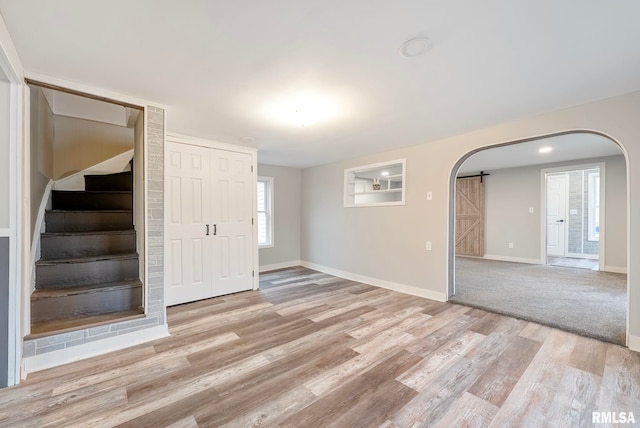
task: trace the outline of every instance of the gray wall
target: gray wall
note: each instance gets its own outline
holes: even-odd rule
[[[626,167],[624,155],[610,157],[579,160],[575,161],[496,170],[491,171],[485,182],[485,204],[486,210],[485,253],[488,257],[492,256],[527,259],[532,262],[541,259],[541,170],[547,168],[566,167],[601,162],[605,162],[605,207],[606,228],[605,265],[624,269],[627,263],[626,198],[627,187],[626,182]],[[509,241],[514,243],[514,249],[507,248]],[[529,213],[529,207],[535,207],[534,213]]]
[[[302,170],[302,222],[301,253],[302,260],[337,270],[407,285],[445,297],[453,275],[450,262],[454,252],[449,243],[454,241],[451,224],[453,216],[452,204],[455,180],[453,172],[467,156],[478,150],[500,144],[575,130],[595,130],[611,136],[623,145],[628,157],[630,227],[628,231],[630,246],[629,257],[630,331],[634,345],[640,350],[640,274],[631,272],[640,269],[640,183],[640,167],[640,91],[621,96],[511,121],[491,127],[420,145]],[[403,157],[407,159],[406,205],[393,207],[343,208],[343,169]],[[425,251],[425,241],[432,242],[432,251]],[[425,194],[433,191],[433,199],[428,201]]]
[[[258,176],[273,177],[274,181],[274,201],[273,212],[274,218],[273,247],[259,249],[259,264],[260,268],[273,265],[295,263],[300,260],[300,225],[301,169],[258,164]]]
[[[30,153],[31,157],[30,162],[30,230],[33,235],[40,205],[47,185],[49,180],[53,178],[53,168],[54,156],[53,152],[54,132],[54,118],[50,107],[40,87],[30,85]]]
[[[8,383],[8,347],[9,337],[8,328],[9,306],[9,238],[2,237],[0,240],[0,387],[5,387]]]

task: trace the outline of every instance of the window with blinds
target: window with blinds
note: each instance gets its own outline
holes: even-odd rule
[[[273,246],[273,217],[272,213],[273,201],[273,178],[269,177],[258,177],[257,184],[257,215],[258,237],[258,243],[259,247],[268,247]]]

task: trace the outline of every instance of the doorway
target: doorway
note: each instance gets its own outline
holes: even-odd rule
[[[30,155],[29,182],[31,216],[28,226],[30,232],[33,276],[29,281],[28,293],[30,330],[26,340],[57,334],[61,331],[80,330],[95,325],[143,315],[145,311],[145,233],[143,159],[145,117],[143,107],[87,94],[27,79],[29,94]]]
[[[600,231],[604,229],[604,215],[601,202],[604,195],[604,174],[600,174],[605,165],[599,164],[582,166],[561,170],[543,170],[545,215],[543,219],[545,223],[543,227],[546,253],[545,264],[553,266],[566,267],[596,270],[600,270],[601,252],[605,251],[600,245]]]
[[[451,266],[450,301],[543,324],[622,345],[626,345],[627,293],[626,261],[627,241],[627,189],[626,159],[617,144],[604,136],[588,133],[573,133],[520,142],[481,150],[462,159],[451,178],[451,213],[458,213],[457,178],[484,172],[491,174],[485,181],[485,210],[484,255],[462,258],[453,245],[458,225],[451,217],[450,243]],[[548,265],[554,257],[600,264],[595,270],[577,269],[573,265],[563,269]],[[605,229],[604,212],[609,218]],[[604,196],[605,187],[607,191],[606,204]]]

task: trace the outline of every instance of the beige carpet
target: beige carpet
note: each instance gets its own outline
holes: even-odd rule
[[[561,267],[516,263],[456,257],[456,292],[451,301],[551,326],[616,344],[625,345],[627,294],[626,287],[627,275]]]

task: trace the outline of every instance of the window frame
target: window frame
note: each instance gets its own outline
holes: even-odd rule
[[[600,171],[597,172],[588,172],[588,222],[587,226],[588,230],[588,241],[595,242],[600,240],[600,230],[595,231],[596,216],[598,219],[597,223],[599,228],[600,206]],[[595,199],[597,194],[597,200]]]
[[[259,204],[256,198],[256,209],[257,217],[263,212],[265,213],[266,219],[266,227],[267,243],[261,244],[259,240],[260,232],[260,224],[258,219],[256,219],[257,223],[258,249],[274,247],[274,181],[274,177],[261,176],[257,176],[257,184],[261,183],[265,183],[265,211],[260,211],[258,209]]]

